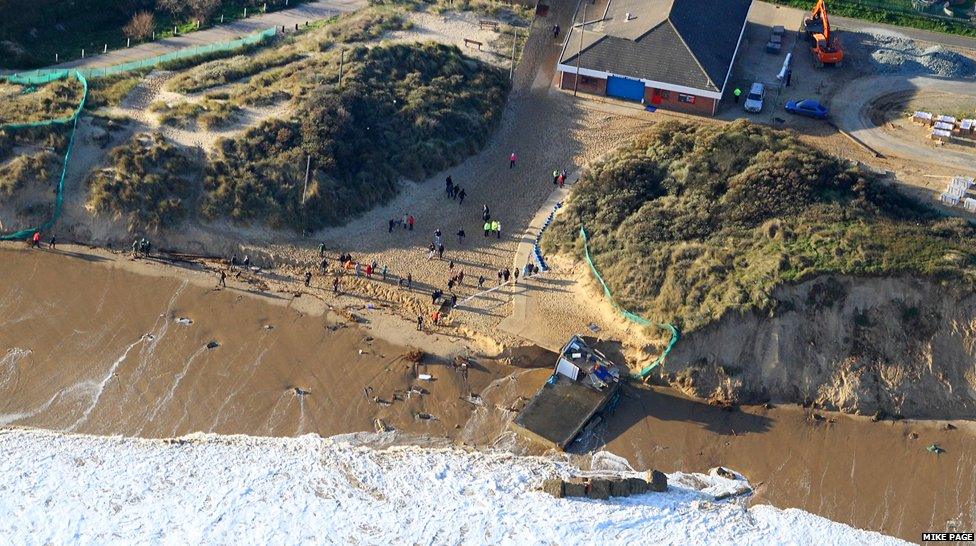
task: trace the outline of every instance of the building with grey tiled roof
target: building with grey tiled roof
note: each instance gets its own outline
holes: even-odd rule
[[[723,94],[745,27],[752,0],[595,0],[601,4],[606,3],[602,13],[597,5],[588,4],[586,22],[571,29],[563,46],[558,66],[562,88],[638,101],[670,109],[713,115]]]

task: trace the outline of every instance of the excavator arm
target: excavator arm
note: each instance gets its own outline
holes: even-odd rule
[[[823,28],[823,35],[829,44],[830,38],[830,26],[827,8],[825,0],[818,0],[811,13],[811,19],[819,19]]]

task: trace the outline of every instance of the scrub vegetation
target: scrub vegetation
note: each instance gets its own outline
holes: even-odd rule
[[[276,228],[315,229],[341,222],[395,196],[400,178],[420,179],[453,164],[483,147],[498,122],[508,87],[507,75],[495,67],[463,56],[457,47],[428,43],[351,48],[346,55],[342,88],[328,73],[305,91],[294,119],[272,119],[236,138],[220,142],[206,174],[203,212],[208,218],[229,217],[240,222],[260,222]],[[302,196],[306,158],[311,156],[312,174],[306,194]]]
[[[731,311],[773,311],[778,303],[771,295],[774,287],[829,273],[870,276],[919,275],[936,280],[971,283],[976,272],[975,229],[962,220],[943,217],[885,184],[878,176],[802,143],[794,135],[741,121],[721,126],[665,122],[589,170],[574,189],[567,207],[546,233],[543,244],[546,251],[582,254],[581,223],[587,228],[592,257],[622,306],[654,320],[674,322],[686,330],[697,329]]]
[[[170,227],[185,219],[193,207],[194,199],[199,193],[200,165],[185,149],[168,144],[159,134],[142,134],[110,152],[111,167],[95,172],[88,181],[89,191],[87,205],[92,212],[124,218],[130,230]]]

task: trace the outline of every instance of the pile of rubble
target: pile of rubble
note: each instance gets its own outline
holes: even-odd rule
[[[923,48],[909,38],[891,33],[879,32],[867,32],[867,38],[863,44],[870,49],[870,56],[873,67],[878,73],[910,75],[932,75],[954,79],[971,77],[976,74],[976,61],[956,52],[939,45]]]

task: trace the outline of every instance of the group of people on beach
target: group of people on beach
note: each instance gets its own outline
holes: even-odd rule
[[[456,267],[453,259],[445,258],[446,248],[442,229],[436,228],[426,247],[427,259],[432,260],[435,256],[447,262],[448,275],[445,290],[437,287],[430,288],[431,305],[435,307],[430,316],[431,322],[436,325],[442,320],[445,307],[450,310],[459,304],[456,289],[464,284],[465,272],[463,268]],[[392,275],[387,265],[380,265],[377,261],[355,260],[351,254],[343,252],[338,255],[337,268],[332,276],[332,288],[334,293],[340,293],[340,278],[347,275],[373,280],[377,276],[383,281],[396,279],[398,288],[413,290],[414,281],[412,271],[402,275]],[[521,268],[500,268],[496,271],[497,285],[501,286],[508,283],[517,284],[520,277],[527,278],[539,273],[539,268],[530,260]],[[493,235],[500,240],[501,224],[499,219],[493,218],[488,204],[483,204],[481,217],[485,237]],[[444,190],[446,196],[462,205],[467,195],[465,190],[453,180],[453,176],[446,176]],[[388,231],[402,230],[413,231],[416,224],[416,218],[410,212],[399,218],[388,219]],[[318,272],[323,275],[330,275],[329,259],[326,255],[326,245],[323,241],[318,247],[319,253]],[[567,177],[565,170],[553,170],[553,184],[562,187]],[[459,247],[463,245],[466,234],[462,225],[455,233]],[[314,276],[312,270],[305,270],[304,275],[304,286],[311,287]],[[482,290],[486,281],[485,274],[480,274],[477,279],[477,289]],[[420,313],[417,317],[417,329],[422,331],[426,317]],[[516,167],[517,155],[513,152],[509,158],[511,168]],[[221,271],[219,286],[225,286],[225,274]],[[236,254],[231,260],[231,265],[236,267]],[[248,259],[245,255],[244,266],[249,266]]]

